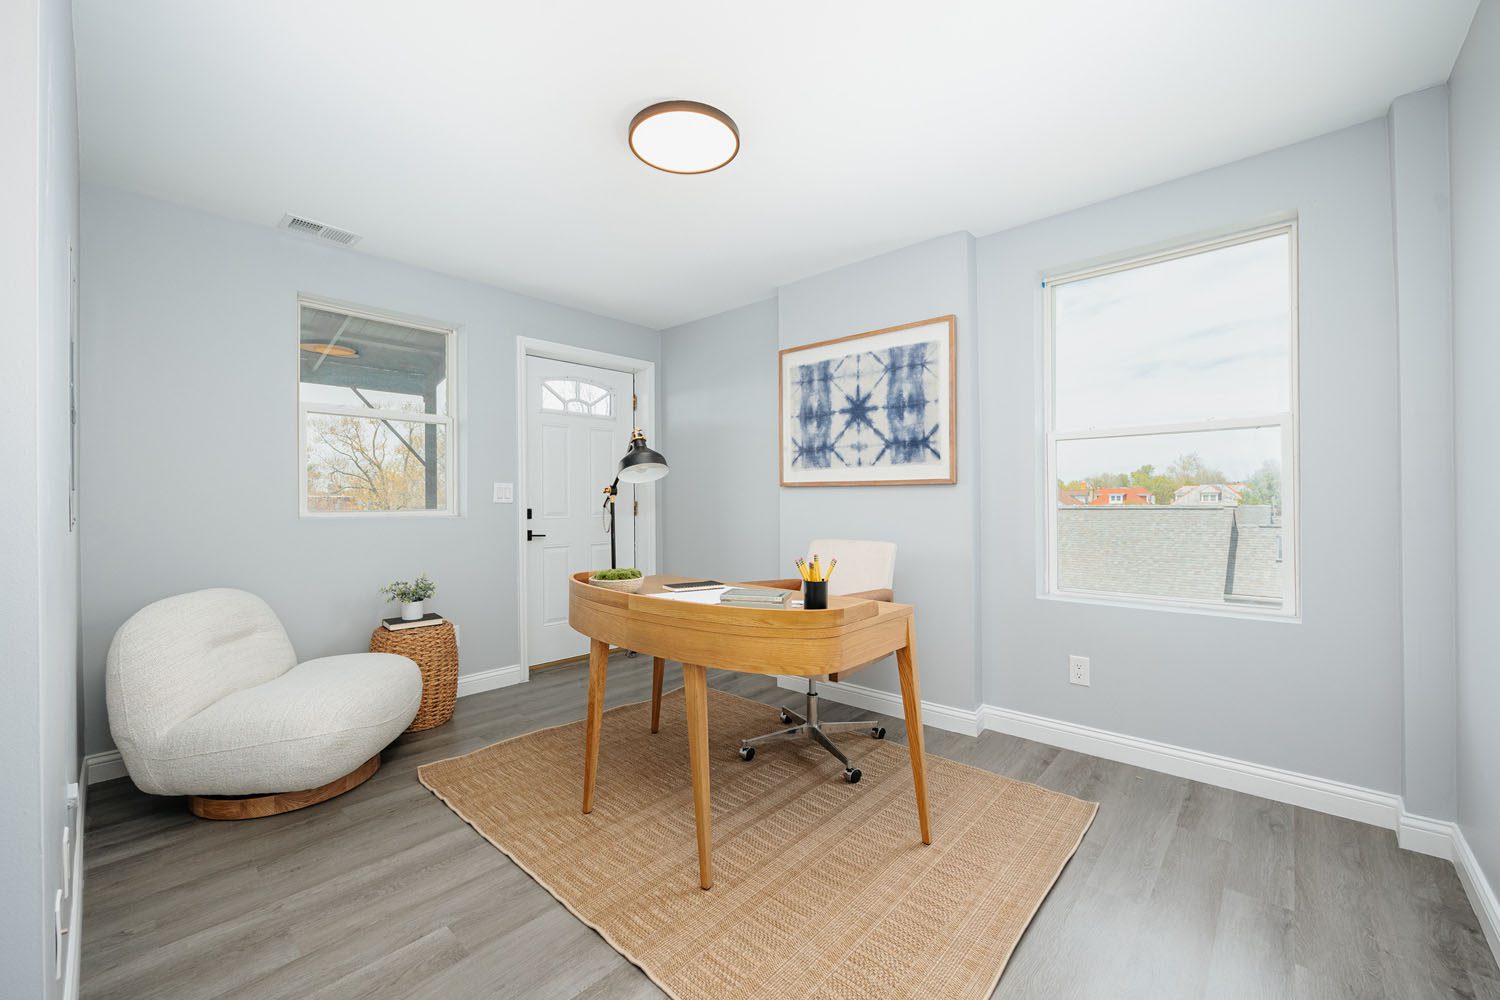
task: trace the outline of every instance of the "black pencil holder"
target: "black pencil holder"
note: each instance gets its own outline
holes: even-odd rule
[[[805,581],[803,589],[803,604],[805,610],[823,610],[828,608],[828,581]]]

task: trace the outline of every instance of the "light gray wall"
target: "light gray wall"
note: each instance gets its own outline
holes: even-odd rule
[[[62,883],[61,834],[66,823],[65,786],[78,778],[77,619],[78,549],[68,521],[69,444],[68,389],[70,247],[76,243],[78,216],[78,155],[70,4],[63,0],[6,4],[0,10],[0,320],[6,359],[0,370],[0,467],[6,470],[5,489],[0,491],[0,561],[8,580],[0,610],[4,620],[6,689],[0,700],[0,801],[0,969],[4,970],[6,997],[61,997],[64,983],[53,975],[53,896]]]
[[[983,687],[986,701],[1012,709],[1394,792],[1401,789],[1402,670],[1398,503],[1397,351],[1392,252],[1390,169],[1386,125],[1382,119],[978,240],[983,521]],[[1293,210],[1301,215],[1301,624],[1090,605],[1038,598],[1043,491],[1039,489],[1041,308],[1040,275],[1045,271],[1223,227],[1250,224]],[[1092,687],[1069,686],[1065,663],[1069,653],[1091,656]]]
[[[491,482],[517,480],[515,427],[516,337],[522,335],[657,361],[659,333],[265,228],[242,224],[106,188],[84,187],[83,240],[90,271],[84,287],[84,491],[90,516],[83,529],[83,649],[87,750],[93,753],[111,747],[103,701],[102,664],[114,630],[135,610],[164,596],[210,586],[240,587],[264,597],[282,618],[300,657],[366,649],[370,629],[386,608],[376,590],[383,583],[426,571],[439,585],[435,607],[459,623],[463,674],[518,663],[516,564],[522,504],[492,504]],[[459,446],[464,514],[454,519],[310,519],[298,517],[296,377],[298,291],[460,325],[461,360]]]
[[[662,446],[672,470],[662,482],[665,572],[696,575],[711,574],[727,580],[773,579],[787,576],[779,562],[779,514],[776,423],[777,387],[777,301],[772,298],[662,332]]]
[[[1451,233],[1449,178],[1448,89],[1441,86],[1397,98],[1389,113],[1395,262],[1396,266],[1401,459],[1400,473],[1404,743],[1403,795],[1406,809],[1423,816],[1456,818],[1456,761],[1455,502],[1447,484],[1455,482],[1454,439]]]
[[[1451,178],[1452,184],[1458,524],[1458,705],[1459,818],[1462,831],[1493,886],[1500,886],[1500,725],[1500,672],[1495,649],[1500,640],[1500,585],[1494,568],[1500,561],[1500,528],[1489,514],[1486,498],[1500,495],[1500,462],[1495,461],[1496,419],[1495,383],[1500,367],[1500,302],[1496,288],[1500,270],[1500,4],[1487,0],[1480,5],[1451,78]]]
[[[949,314],[957,315],[958,431],[958,482],[952,485],[780,488],[780,570],[790,574],[793,560],[816,537],[845,537],[887,540],[897,543],[896,590],[898,600],[915,604],[923,698],[967,710],[977,706],[976,527],[980,473],[977,413],[990,403],[988,393],[981,399],[977,390],[977,335],[974,306],[974,241],[968,233],[955,233],[781,287],[778,293],[780,347],[791,347]],[[890,662],[865,669],[853,681],[893,692],[899,690]]]

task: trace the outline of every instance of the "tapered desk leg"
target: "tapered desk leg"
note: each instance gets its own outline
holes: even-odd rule
[[[586,726],[585,768],[582,810],[586,815],[592,810],[597,770],[608,661],[609,644],[593,638],[590,644],[588,692]]]
[[[685,696],[700,875],[700,887],[705,890],[712,888],[711,830],[706,671],[702,665],[684,664]]]
[[[919,821],[922,843],[931,845],[927,790],[925,776],[924,743],[921,716],[921,704],[917,668],[914,620],[908,618],[905,647],[897,651],[897,658]]]
[[[650,732],[654,734],[659,731],[660,710],[664,675],[665,660],[660,657],[653,657],[653,664],[651,724]]]

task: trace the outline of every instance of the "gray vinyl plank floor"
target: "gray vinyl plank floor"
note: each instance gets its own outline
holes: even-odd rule
[[[122,779],[91,788],[87,807],[82,995],[89,1000],[243,1000],[391,998],[660,998],[660,990],[416,782],[416,766],[584,715],[585,669],[571,664],[537,672],[530,683],[464,698],[448,725],[397,740],[374,779],[345,796],[297,813],[244,823],[214,823],[191,818],[182,800],[147,796]],[[1500,974],[1451,864],[1398,849],[1393,832],[996,733],[971,738],[928,729],[928,751],[1101,803],[1097,820],[1022,939],[994,995],[998,998],[1296,998],[1466,998],[1500,1000]],[[606,700],[612,707],[648,697],[651,660],[615,655]],[[711,671],[712,685],[772,703],[796,698],[766,678]],[[869,715],[830,703],[829,719]],[[888,717],[889,738],[905,740],[904,725]]]

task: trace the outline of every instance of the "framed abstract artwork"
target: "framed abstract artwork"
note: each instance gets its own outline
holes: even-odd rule
[[[956,318],[950,315],[782,350],[779,357],[779,403],[781,486],[829,486],[947,484],[956,483]]]

